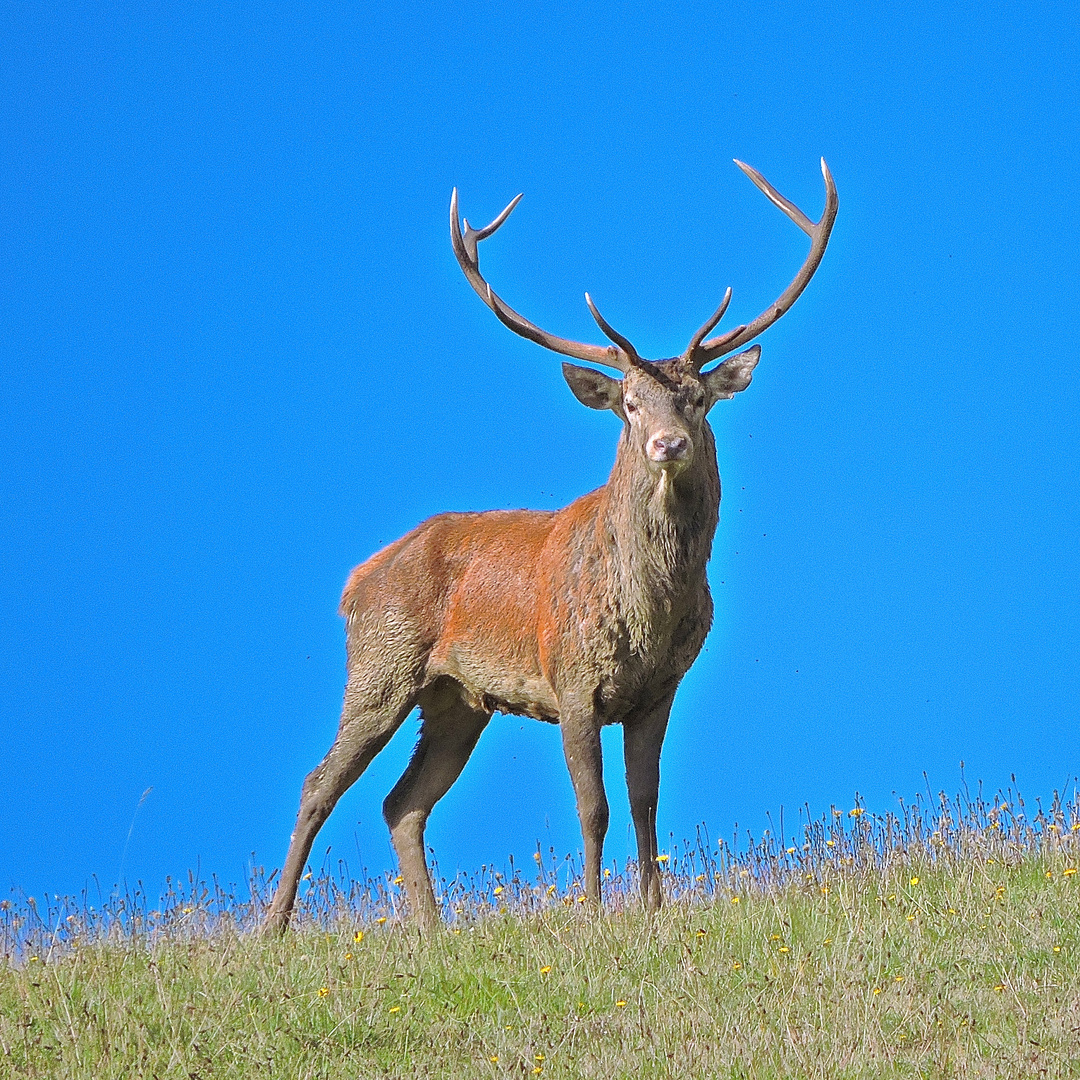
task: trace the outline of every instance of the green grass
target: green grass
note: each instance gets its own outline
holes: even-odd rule
[[[612,875],[605,914],[591,916],[578,901],[571,863],[560,886],[550,865],[442,885],[451,925],[424,939],[394,912],[400,903],[395,884],[313,878],[300,913],[301,930],[276,941],[251,933],[265,889],[250,904],[191,882],[185,894],[170,891],[152,914],[138,896],[112,899],[106,912],[60,905],[39,916],[30,901],[6,902],[0,929],[9,960],[0,970],[0,1076],[6,1077],[709,1077],[1080,1077],[1080,830],[1058,804],[1033,816],[969,800],[894,817],[832,815],[802,827],[799,843],[767,838],[736,857],[728,846],[683,848],[666,863],[670,903],[658,917],[642,914],[629,892],[633,880]]]

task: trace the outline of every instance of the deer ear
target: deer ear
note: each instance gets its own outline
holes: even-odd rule
[[[758,344],[750,349],[729,358],[717,367],[702,375],[702,380],[713,396],[714,401],[732,398],[735,393],[743,390],[750,384],[753,370],[759,360],[761,349]]]
[[[616,408],[621,401],[622,391],[621,381],[593,369],[580,367],[563,362],[562,369],[565,379],[576,398],[583,404],[590,408],[601,410]]]

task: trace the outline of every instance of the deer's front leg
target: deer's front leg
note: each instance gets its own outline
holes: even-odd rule
[[[609,823],[609,810],[603,783],[602,755],[599,726],[591,712],[587,719],[565,714],[561,722],[563,748],[574,789],[585,849],[585,884],[587,901],[596,909],[601,904],[600,875],[604,839]]]
[[[657,857],[656,819],[659,783],[659,758],[674,694],[673,690],[648,709],[636,713],[624,720],[624,755],[629,801],[636,834],[641,895],[646,910],[655,911],[662,906],[662,889]]]

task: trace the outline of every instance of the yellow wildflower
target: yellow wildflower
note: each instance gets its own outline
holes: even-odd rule
[[[493,891],[493,895],[497,896],[501,895],[504,890],[503,886],[499,885]]]
[[[617,1008],[621,1008],[626,1006],[627,1002],[624,1000],[618,1000],[615,1004]]]
[[[389,1008],[389,1012],[392,1014],[396,1013],[400,1011],[400,1006],[394,1006]]]
[[[732,904],[737,904],[740,902],[740,898],[738,896],[734,896],[730,899]]]
[[[546,975],[550,973],[552,969],[550,965],[540,967],[540,975]]]
[[[376,919],[376,924],[383,924],[387,921],[387,917],[383,916]]]
[[[918,876],[912,876],[910,879],[910,886],[913,887],[917,886],[919,884],[920,880]]]
[[[364,930],[357,930],[354,934],[354,942],[359,943],[363,940],[364,934]]]
[[[344,958],[347,961],[353,959],[353,954],[350,952],[346,952]]]
[[[399,874],[399,875],[394,878],[393,884],[398,885],[403,884],[404,880],[403,876]]]
[[[328,987],[324,986],[318,989],[318,997],[325,997],[329,995],[330,991]]]
[[[1063,872],[1063,876],[1067,876],[1066,877],[1075,875],[1077,873],[1077,869],[1074,867],[1067,867]]]

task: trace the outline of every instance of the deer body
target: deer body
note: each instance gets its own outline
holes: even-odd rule
[[[702,647],[713,614],[705,571],[719,514],[720,482],[707,410],[748,386],[761,350],[756,346],[703,373],[705,360],[744,341],[753,324],[708,342],[703,339],[721,317],[731,293],[681,357],[652,363],[644,360],[588,305],[618,349],[584,345],[549,336],[508,308],[479,277],[475,243],[499,227],[516,201],[486,230],[459,232],[454,194],[451,225],[456,251],[469,280],[504,324],[554,350],[620,369],[623,379],[564,363],[564,377],[583,405],[613,411],[624,423],[608,483],[556,512],[506,511],[436,515],[366,561],[351,573],[340,604],[347,632],[347,683],[339,732],[327,756],[305,780],[297,824],[267,922],[275,930],[287,925],[299,881],[316,834],[337,801],[416,706],[421,710],[421,735],[409,765],[383,805],[413,914],[426,927],[439,921],[422,842],[431,808],[454,783],[495,710],[559,724],[585,843],[585,894],[594,906],[600,903],[600,866],[609,810],[603,785],[600,729],[616,722],[624,728],[624,755],[643,899],[652,910],[662,903],[655,830],[660,751],[675,690]],[[828,199],[810,257],[820,259],[835,212],[835,192],[823,162]],[[751,178],[799,224],[798,212],[754,173]],[[780,316],[797,278],[769,319]]]
[[[350,631],[378,607],[378,595],[410,595],[424,649],[424,682],[446,677],[459,683],[463,697],[477,708],[560,722],[559,691],[578,682],[600,709],[604,723],[616,722],[644,685],[657,677],[681,676],[697,654],[712,616],[705,570],[719,505],[719,478],[708,456],[699,476],[680,478],[674,498],[653,500],[650,489],[628,493],[623,462],[618,460],[609,483],[557,512],[504,511],[436,516],[352,572],[340,606]]]

